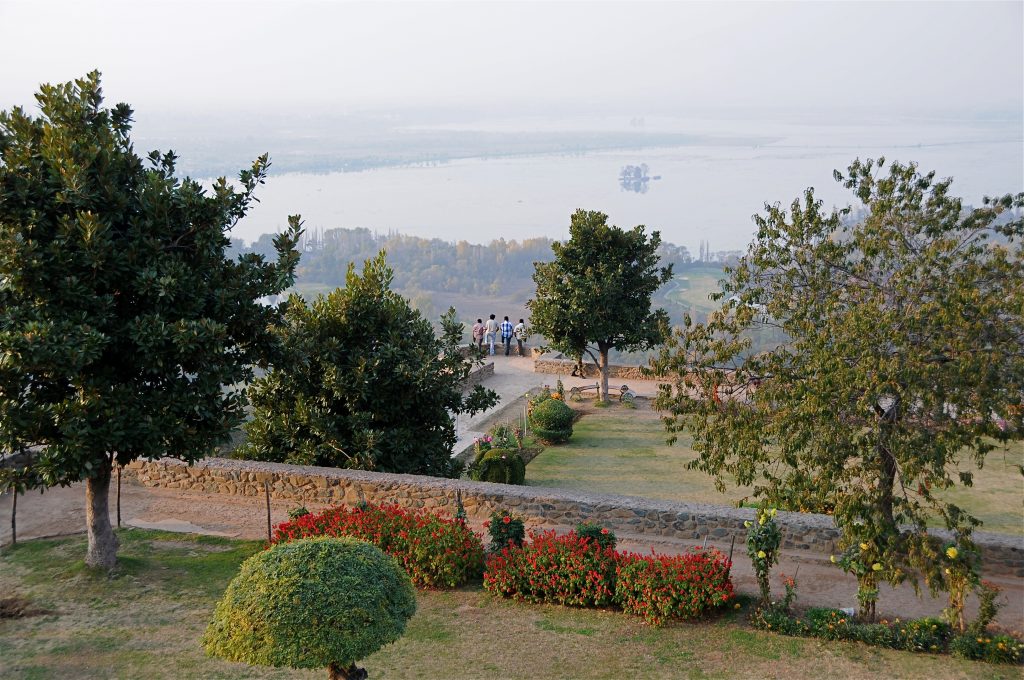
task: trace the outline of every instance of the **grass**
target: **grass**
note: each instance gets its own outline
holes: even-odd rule
[[[451,678],[707,678],[817,676],[860,678],[1017,678],[1019,669],[871,648],[856,644],[781,637],[746,627],[743,612],[732,611],[718,620],[653,629],[619,612],[519,604],[495,599],[476,586],[449,592],[418,592],[419,609],[401,640],[362,662],[374,678],[446,677]],[[322,678],[325,672],[254,668],[207,658],[198,643],[218,597],[245,557],[260,549],[259,543],[133,529],[122,531],[121,566],[113,576],[92,572],[83,566],[84,537],[31,541],[0,552],[0,592],[15,593],[54,613],[27,618],[0,620],[0,676],[7,680],[34,678]]]
[[[695,458],[691,439],[683,432],[674,446],[665,445],[666,434],[658,414],[645,406],[629,411],[613,401],[612,406],[599,412],[588,413],[575,423],[573,438],[565,445],[549,447],[528,465],[526,483],[533,486],[569,488],[592,492],[620,494],[666,500],[726,504],[735,504],[751,494],[750,488],[729,487],[724,494],[716,491],[711,477],[701,472],[686,469],[686,464]],[[945,493],[947,499],[984,521],[981,530],[1016,535],[1024,534],[1020,464],[1024,464],[1024,442],[1018,441],[989,453],[981,470],[971,463],[962,467],[974,473],[974,487],[959,486]]]
[[[626,409],[615,403],[599,412],[585,415],[575,423],[573,436],[567,444],[549,447],[528,465],[526,480],[527,485],[576,489],[592,492],[621,494],[666,500],[724,504],[734,504],[750,492],[734,489],[724,494],[716,491],[707,474],[686,469],[686,464],[697,456],[691,448],[692,440],[683,432],[675,445],[669,446],[665,443],[666,435],[656,412],[644,408]]]
[[[669,285],[670,289],[666,294],[666,298],[676,303],[692,309],[696,312],[707,313],[720,307],[721,303],[712,301],[708,297],[713,293],[720,292],[721,288],[719,281],[725,277],[721,265],[691,265],[676,273]]]

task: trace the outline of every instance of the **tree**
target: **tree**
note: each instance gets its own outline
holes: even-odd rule
[[[230,230],[245,214],[270,165],[265,155],[240,174],[240,191],[233,190],[222,177],[208,193],[196,181],[175,178],[175,154],[149,153],[149,168],[135,154],[129,137],[132,111],[125,103],[104,110],[98,71],[82,79],[56,86],[44,85],[37,97],[42,114],[34,119],[18,107],[0,114],[0,450],[31,452],[27,472],[33,486],[55,486],[86,480],[87,565],[111,568],[116,562],[117,541],[109,522],[107,498],[113,464],[124,465],[137,458],[174,455],[190,462],[210,453],[242,418],[243,395],[236,385],[250,377],[251,364],[263,362],[271,338],[267,328],[277,311],[257,302],[290,286],[299,256],[294,247],[300,233],[297,216],[277,239],[277,263],[250,254],[234,262],[224,259]]]
[[[345,288],[317,298],[309,307],[295,294],[287,301],[283,324],[276,329],[282,351],[272,370],[252,386],[253,419],[245,426],[249,441],[237,452],[240,457],[260,460],[450,477],[457,476],[460,470],[450,455],[457,438],[452,415],[477,412],[497,403],[497,394],[478,386],[463,397],[463,383],[474,365],[459,353],[463,325],[455,321],[453,309],[441,317],[442,337],[436,337],[429,322],[390,287],[392,276],[383,252],[365,263],[360,275],[350,263]]]
[[[661,367],[678,375],[673,389],[664,388],[657,405],[671,411],[670,432],[689,428],[699,457],[691,466],[714,475],[721,489],[728,477],[740,485],[755,484],[755,494],[790,510],[832,508],[848,549],[842,560],[860,579],[863,613],[871,617],[877,581],[900,582],[911,567],[923,570],[930,586],[941,587],[934,545],[927,537],[928,520],[937,518],[956,535],[967,536],[978,521],[942,495],[957,483],[971,486],[971,473],[958,467],[963,460],[982,466],[986,454],[1000,442],[1021,437],[1021,401],[1024,394],[1024,267],[1021,243],[1024,225],[1020,219],[996,226],[999,214],[1024,201],[1024,194],[987,200],[983,208],[965,212],[960,200],[948,194],[951,182],[919,173],[915,165],[893,164],[885,175],[884,159],[853,162],[846,175],[835,176],[867,209],[862,221],[845,223],[850,209],[825,213],[812,188],[786,212],[776,203],[754,218],[759,230],[745,257],[730,271],[720,298],[728,301],[703,324],[687,323],[662,356]],[[753,355],[746,332],[764,324],[782,329],[789,341]]]
[[[407,622],[416,611],[416,599],[411,580],[395,560],[373,545],[356,539],[319,537],[278,544],[247,559],[226,590],[203,637],[203,646],[210,655],[255,665],[298,668],[327,668],[330,680],[367,678],[365,669],[357,668],[355,663],[402,636]]]
[[[659,287],[671,279],[672,266],[658,267],[659,259],[656,253],[661,241],[659,232],[655,231],[647,238],[642,224],[628,231],[607,224],[607,215],[593,211],[577,210],[571,217],[569,241],[552,243],[555,261],[534,264],[535,297],[528,302],[533,329],[547,338],[555,348],[579,360],[585,352],[599,365],[601,373],[600,395],[604,401],[608,401],[608,352],[613,348],[623,351],[647,350],[663,342],[668,334],[668,314],[662,309],[651,312],[651,297]]]

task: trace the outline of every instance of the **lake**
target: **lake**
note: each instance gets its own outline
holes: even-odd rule
[[[848,204],[852,197],[832,179],[833,168],[845,169],[856,156],[918,162],[922,170],[935,170],[940,177],[954,177],[952,192],[978,205],[984,195],[1024,191],[1024,142],[1019,121],[969,122],[936,119],[879,121],[844,125],[830,122],[768,123],[759,121],[674,119],[647,123],[651,128],[692,132],[707,136],[697,144],[664,148],[622,149],[565,154],[460,159],[437,165],[419,165],[330,174],[273,174],[258,194],[261,202],[234,234],[249,241],[266,232],[277,231],[290,213],[302,213],[307,228],[364,227],[380,232],[396,231],[419,236],[487,243],[493,239],[520,239],[533,236],[567,237],[570,213],[577,208],[600,210],[622,228],[642,224],[661,231],[664,240],[688,246],[694,252],[700,239],[708,241],[712,250],[743,249],[754,232],[751,216],[767,202],[789,203],[811,185],[827,206]],[[641,194],[624,188],[619,180],[624,165],[648,165],[647,191]],[[728,140],[729,135],[767,138],[769,143],[753,146]],[[531,121],[531,129],[558,126],[558,121]],[[502,123],[512,129],[523,122]]]

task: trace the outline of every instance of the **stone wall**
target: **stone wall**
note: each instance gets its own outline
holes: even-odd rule
[[[463,389],[468,390],[480,384],[489,377],[493,376],[495,371],[494,362],[490,361],[482,365],[476,366],[473,369],[463,382]]]
[[[469,520],[480,522],[487,519],[493,510],[507,508],[523,516],[528,527],[567,530],[583,520],[594,520],[614,530],[620,537],[663,538],[698,540],[708,537],[715,542],[728,542],[734,537],[741,552],[746,534],[743,521],[754,519],[754,509],[672,502],[621,496],[406,475],[212,458],[190,466],[174,460],[137,461],[126,467],[126,477],[145,486],[244,496],[262,496],[267,482],[273,498],[311,504],[354,504],[362,500],[373,503],[390,502],[409,507],[440,509],[454,515],[456,493],[460,491]],[[784,535],[783,549],[828,555],[835,552],[839,533],[829,516],[782,512],[777,517]],[[986,572],[1024,576],[1024,538],[980,533],[975,538],[984,553]]]
[[[534,372],[567,376],[571,374],[575,367],[575,362],[565,358],[560,354],[548,354],[537,358],[534,363]],[[648,371],[646,367],[638,365],[623,365],[609,364],[609,377],[618,379],[631,380],[651,380],[658,379],[656,375]],[[599,378],[600,374],[598,366],[589,362],[583,362],[584,377]]]

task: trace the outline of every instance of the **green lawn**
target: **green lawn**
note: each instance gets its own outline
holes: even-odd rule
[[[721,303],[711,301],[708,295],[721,291],[719,282],[725,276],[721,266],[711,265],[706,266],[692,265],[675,273],[673,280],[668,284],[670,288],[666,295],[668,299],[678,304],[691,308],[695,311],[706,313],[718,308]]]
[[[575,423],[573,437],[567,445],[549,447],[527,466],[527,485],[577,489],[591,492],[612,493],[675,501],[733,504],[751,494],[749,489],[728,488],[725,494],[716,491],[710,477],[702,472],[687,470],[685,465],[696,456],[690,447],[692,440],[683,432],[674,446],[665,445],[666,434],[657,413],[643,407],[629,411],[618,404],[585,415]],[[962,469],[974,471],[975,481],[972,488],[958,487],[946,493],[948,498],[983,521],[982,530],[1010,534],[1024,534],[1024,488],[1018,466],[1024,463],[1024,442],[1017,441],[1007,449],[997,449],[989,454],[982,470],[968,464]]]
[[[824,677],[863,678],[1018,678],[1020,669],[870,648],[863,645],[781,637],[747,628],[742,610],[715,621],[651,628],[618,612],[517,604],[495,599],[476,586],[453,592],[418,592],[419,609],[403,639],[363,662],[372,678],[645,678]],[[34,541],[0,551],[0,595],[21,595],[51,613],[0,622],[0,676],[6,680],[29,678],[322,678],[325,672],[259,669],[206,658],[198,641],[220,593],[245,557],[260,549],[259,543],[139,530],[122,530],[121,568],[112,578],[83,567],[84,537]]]

